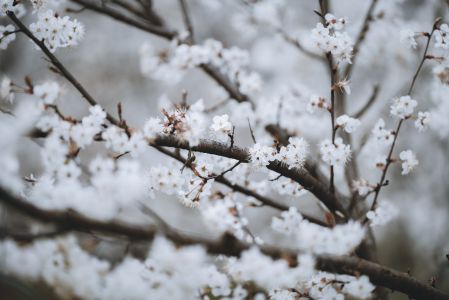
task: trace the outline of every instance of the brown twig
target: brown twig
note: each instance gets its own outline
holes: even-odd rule
[[[394,137],[393,142],[389,150],[388,155],[386,160],[386,164],[383,170],[379,181],[376,187],[375,192],[374,198],[371,206],[369,210],[373,210],[376,208],[379,195],[382,188],[385,184],[385,180],[389,167],[393,161],[392,157],[395,145],[402,125],[405,119],[401,119],[398,123],[397,127],[394,133]],[[416,80],[421,70],[426,59],[427,52],[429,48],[430,42],[433,34],[437,28],[438,25],[442,18],[438,18],[434,23],[433,27],[431,32],[426,35],[427,41],[422,58],[414,75],[410,86],[408,90],[408,95],[411,95],[416,82]],[[369,220],[365,217],[362,223],[365,223]]]

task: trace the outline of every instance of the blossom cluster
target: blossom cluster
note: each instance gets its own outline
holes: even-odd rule
[[[38,40],[43,41],[44,43],[51,52],[55,52],[59,48],[74,46],[78,45],[79,41],[84,37],[84,26],[75,19],[71,20],[68,16],[62,17],[57,16],[53,10],[49,10],[39,14],[37,22],[30,24],[30,30]]]
[[[257,73],[246,70],[249,63],[249,53],[237,47],[225,48],[220,41],[208,39],[201,45],[190,45],[183,43],[172,43],[169,49],[164,50],[160,52],[156,52],[150,44],[144,44],[141,48],[140,52],[141,60],[140,66],[143,74],[153,79],[171,82],[178,82],[183,76],[184,71],[190,69],[203,65],[210,65],[216,68],[233,82],[237,83],[241,93],[246,94],[254,94],[260,90],[262,82],[260,77]]]
[[[287,146],[283,146],[277,151],[272,147],[262,145],[258,143],[254,144],[249,150],[251,157],[251,162],[257,166],[267,166],[271,162],[276,160],[280,162],[284,163],[290,168],[300,168],[303,166],[307,156],[309,147],[308,143],[302,138],[294,137],[290,137],[288,141],[290,142]]]
[[[319,146],[320,146],[320,150],[321,156],[323,161],[332,166],[341,166],[345,164],[349,160],[351,153],[350,145],[344,144],[342,138],[339,137],[335,139],[334,144],[331,140],[327,139],[321,142]]]
[[[337,225],[331,229],[323,227],[305,220],[295,207],[291,207],[289,210],[281,213],[281,217],[274,217],[272,221],[272,228],[279,232],[295,238],[296,246],[300,249],[315,254],[319,254],[342,255],[347,254],[354,250],[361,242],[365,235],[365,230],[361,224],[356,222],[351,221],[345,224]]]
[[[317,23],[316,28],[312,29],[311,38],[316,46],[321,50],[326,53],[331,53],[335,57],[337,61],[351,63],[351,60],[353,48],[353,43],[351,38],[347,32],[341,32],[347,22],[345,18],[338,19],[331,14],[325,14],[325,23]]]

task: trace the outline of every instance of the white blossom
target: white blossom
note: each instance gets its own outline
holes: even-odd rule
[[[391,202],[387,201],[383,201],[379,202],[375,210],[370,210],[366,215],[367,218],[370,222],[370,226],[381,226],[386,224],[389,222],[398,215],[399,211],[398,210]]]
[[[341,127],[348,133],[353,133],[359,127],[360,123],[360,122],[358,119],[352,118],[346,115],[340,115],[336,120],[336,124]]]
[[[395,98],[393,99],[393,103],[390,108],[390,113],[393,115],[398,117],[402,119],[405,119],[409,117],[413,114],[414,109],[417,105],[417,101],[412,99],[410,96],[400,96],[402,97]]]
[[[417,128],[419,132],[422,132],[426,130],[431,120],[431,114],[428,112],[418,112],[418,114],[417,118],[414,123],[415,127]]]
[[[275,149],[271,147],[262,145],[258,143],[255,143],[249,150],[249,151],[251,158],[251,163],[252,163],[256,166],[260,167],[267,166],[271,161],[275,160]]]
[[[344,144],[342,138],[336,138],[333,144],[331,140],[327,139],[320,143],[320,151],[322,160],[328,164],[333,166],[338,165],[343,165],[349,160],[351,153],[350,145]]]
[[[30,30],[38,40],[43,40],[48,49],[52,52],[55,52],[57,48],[69,47],[78,45],[79,41],[84,37],[84,26],[75,19],[71,21],[68,16],[62,17],[58,16],[51,10],[44,11],[46,12],[39,13],[37,22],[30,24]]]
[[[449,47],[449,26],[446,24],[441,24],[439,28],[435,32],[435,47],[438,48],[448,49]]]
[[[12,90],[12,83],[10,79],[6,76],[4,76],[1,82],[0,87],[0,98],[5,100],[11,103],[14,101],[15,95],[13,91]]]
[[[416,158],[415,154],[410,150],[405,150],[407,151],[402,151],[399,155],[399,157],[402,162],[402,175],[406,175],[410,173],[419,163],[419,162]]]
[[[385,123],[384,121],[381,117],[376,123],[372,130],[372,133],[375,139],[381,144],[387,146],[392,144],[394,139],[394,133],[390,130],[385,129]]]
[[[45,83],[38,85],[34,86],[33,90],[33,94],[41,99],[42,99],[45,104],[54,104],[56,100],[60,93],[60,88],[58,83],[54,82],[45,82]]]
[[[364,196],[368,195],[368,193],[372,192],[374,189],[372,185],[370,185],[368,181],[364,179],[359,179],[361,180],[354,180],[352,183],[353,190],[357,192],[360,196]]]

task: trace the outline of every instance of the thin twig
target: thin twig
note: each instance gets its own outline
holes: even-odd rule
[[[187,4],[185,0],[179,0],[179,4],[180,3],[183,20],[186,27],[186,29],[189,33],[189,40],[193,45],[194,41],[194,33],[193,29],[192,20],[191,20],[187,6]]]
[[[357,112],[354,114],[354,118],[360,119],[369,109],[374,103],[377,98],[379,94],[380,89],[379,85],[375,85],[373,89],[372,93],[369,99],[365,105]]]

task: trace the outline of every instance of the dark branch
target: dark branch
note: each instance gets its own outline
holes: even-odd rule
[[[61,226],[67,230],[85,232],[97,231],[102,233],[123,236],[129,239],[151,241],[157,234],[157,228],[144,228],[116,222],[102,222],[88,218],[74,212],[54,211],[44,210],[9,193],[4,188],[0,187],[0,201],[37,220]],[[421,299],[449,300],[449,296],[434,288],[429,285],[424,284],[404,273],[399,272],[365,260],[352,257],[317,257],[317,267],[322,270],[352,275],[363,274],[369,276],[371,283],[402,292],[414,298]],[[177,233],[173,234],[169,233],[165,236],[179,246],[199,244],[205,247],[210,254],[220,254],[230,256],[238,256],[251,246],[239,241],[229,235],[224,235],[220,240],[210,240],[199,237],[189,237]],[[294,258],[298,253],[289,250],[265,246],[260,249],[266,254],[276,259],[288,256]]]

